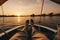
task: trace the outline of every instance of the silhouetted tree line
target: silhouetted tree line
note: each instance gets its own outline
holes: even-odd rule
[[[30,16],[33,17],[37,15],[33,14]]]
[[[44,13],[45,14],[40,15],[36,15],[34,14],[30,15],[30,16],[32,17],[37,16],[60,16],[60,13],[55,14],[52,12],[48,14],[48,15]],[[0,17],[18,17],[15,15],[0,15]],[[24,16],[26,15],[21,16],[24,17],[26,17]],[[29,16],[29,15],[27,15],[26,16]]]
[[[0,17],[16,17],[16,15],[0,15]]]
[[[49,13],[48,16],[60,16],[60,13],[55,14],[52,12],[53,13]]]
[[[60,16],[60,13],[55,14],[52,12],[48,14],[48,15],[44,13],[45,14],[40,15],[36,15],[34,14],[30,15],[33,17],[36,16]]]

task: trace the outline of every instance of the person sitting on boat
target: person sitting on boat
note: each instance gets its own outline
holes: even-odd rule
[[[35,40],[48,40],[48,39],[44,34],[40,32],[35,28],[33,19],[29,20],[31,21],[32,33],[32,39]]]

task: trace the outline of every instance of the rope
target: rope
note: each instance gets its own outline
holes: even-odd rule
[[[3,18],[3,28],[4,26],[4,13],[3,6],[1,6]],[[4,29],[0,29],[5,33],[6,34],[5,30]],[[9,37],[8,33],[7,36],[8,37]]]

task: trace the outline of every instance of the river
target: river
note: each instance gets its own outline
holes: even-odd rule
[[[25,24],[25,21],[28,20],[33,19],[36,24],[39,24],[49,27],[56,29],[58,24],[60,24],[60,16],[53,16],[51,17],[47,16],[44,16],[40,17],[4,17],[4,24],[3,21],[3,17],[0,17],[0,27],[3,27],[3,23],[5,27],[11,27],[15,25],[16,27],[16,25],[20,25]]]

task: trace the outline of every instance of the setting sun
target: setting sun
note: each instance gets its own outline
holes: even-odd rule
[[[18,16],[20,16],[20,14],[15,14]]]

